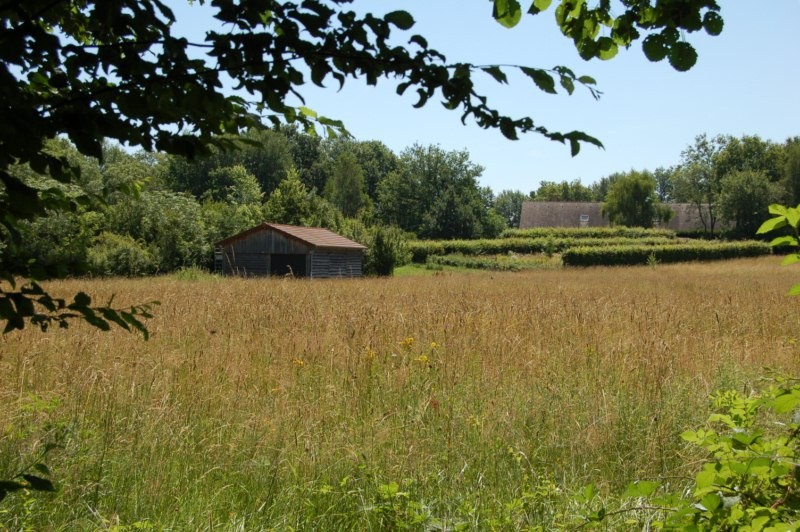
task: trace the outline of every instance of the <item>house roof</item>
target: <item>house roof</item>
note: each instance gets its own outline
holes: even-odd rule
[[[538,227],[581,227],[581,216],[589,216],[585,223],[592,227],[608,225],[608,221],[603,217],[600,203],[592,202],[551,202],[532,201],[524,202],[521,211],[519,228],[524,229]]]
[[[260,231],[273,230],[295,239],[299,240],[315,248],[344,249],[357,249],[361,250],[366,249],[366,246],[346,238],[324,228],[303,227],[290,225],[270,223],[265,222],[250,229],[224,239],[217,243],[218,246],[223,246],[231,244],[252,234]]]

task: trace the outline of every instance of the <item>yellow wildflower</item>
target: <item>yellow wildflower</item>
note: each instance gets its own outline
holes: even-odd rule
[[[297,367],[300,368],[304,366],[305,364],[306,363],[302,360],[298,358],[294,358],[293,360],[293,364]]]
[[[405,349],[411,350],[415,342],[414,338],[409,336],[400,342],[399,341],[399,345]]]
[[[421,355],[413,359],[417,362],[421,364],[426,364],[428,361],[429,360],[427,356],[425,355]]]

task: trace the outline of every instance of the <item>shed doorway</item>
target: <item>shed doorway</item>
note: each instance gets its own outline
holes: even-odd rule
[[[307,277],[306,264],[306,254],[272,254],[270,258],[270,276],[282,276],[291,275],[295,277]]]

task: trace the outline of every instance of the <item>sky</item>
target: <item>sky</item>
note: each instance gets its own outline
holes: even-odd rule
[[[417,22],[408,35],[419,33],[450,62],[462,61],[477,64],[516,64],[549,69],[559,64],[595,78],[602,96],[598,101],[578,86],[572,96],[543,94],[525,77],[510,77],[510,84],[501,86],[485,75],[477,86],[501,112],[515,117],[528,116],[552,131],[580,130],[596,137],[604,144],[604,150],[585,143],[577,157],[571,157],[569,147],[534,134],[522,135],[518,141],[507,140],[498,130],[484,130],[472,124],[462,125],[459,111],[447,111],[433,99],[423,109],[413,109],[414,95],[396,96],[396,80],[386,80],[371,88],[359,80],[347,83],[342,91],[334,81],[329,89],[319,89],[310,84],[301,89],[306,105],[325,116],[342,120],[350,133],[358,140],[380,140],[397,153],[414,144],[438,145],[447,150],[468,150],[471,161],[485,168],[479,182],[497,192],[508,189],[526,192],[536,189],[541,181],[581,180],[586,186],[614,172],[672,166],[680,161],[680,154],[699,134],[754,135],[777,142],[800,135],[800,0],[771,0],[762,2],[722,1],[723,33],[715,38],[699,32],[686,35],[700,55],[697,64],[687,73],[676,72],[666,60],[653,64],[644,57],[639,40],[610,61],[582,61],[570,40],[562,35],[555,24],[553,8],[537,16],[526,15],[518,26],[507,30],[491,18],[492,3],[485,0],[355,0],[353,9],[381,14],[403,8],[412,14]],[[172,0],[180,29],[197,37],[211,24],[204,6],[188,5],[182,0]]]

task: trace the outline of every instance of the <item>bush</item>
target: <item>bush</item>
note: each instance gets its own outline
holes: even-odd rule
[[[121,276],[137,276],[150,274],[157,271],[157,262],[150,252],[141,244],[129,236],[103,232],[95,239],[95,243],[88,251],[87,261],[89,272],[96,275],[110,276],[114,275]]]
[[[374,226],[368,227],[358,219],[345,219],[339,228],[340,235],[367,246],[364,256],[364,263],[363,270],[365,275],[373,275],[386,276],[391,275],[395,267],[407,264],[411,261],[411,254],[407,245],[408,234],[396,227]]]
[[[754,241],[742,242],[698,242],[686,244],[650,246],[642,245],[622,245],[599,247],[582,246],[569,249],[562,254],[562,263],[567,266],[585,266],[644,265],[651,261],[663,263],[713,260],[719,260],[766,255],[771,254],[771,249],[766,243]]]
[[[370,275],[388,276],[392,275],[394,268],[410,262],[410,255],[403,232],[395,227],[375,227],[373,233],[372,240],[365,257],[364,273]]]

